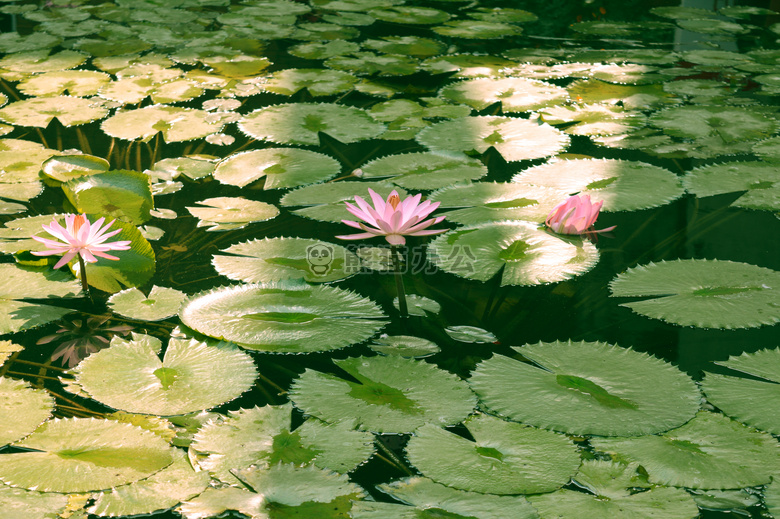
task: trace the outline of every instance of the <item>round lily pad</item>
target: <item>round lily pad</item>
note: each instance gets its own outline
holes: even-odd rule
[[[406,6],[393,6],[374,9],[368,11],[368,14],[379,20],[390,22],[406,24],[432,24],[444,22],[450,18],[450,15],[446,12],[438,9],[426,7]]]
[[[367,197],[370,188],[386,199],[392,190],[396,190],[401,198],[405,198],[408,194],[405,190],[397,188],[394,184],[386,182],[331,182],[333,183],[317,184],[303,187],[292,191],[283,196],[280,202],[283,207],[300,206],[307,206],[300,209],[295,209],[293,213],[304,217],[322,221],[338,222],[350,216],[344,205],[345,201],[353,202],[355,196]]]
[[[54,407],[54,400],[48,392],[42,389],[33,389],[28,382],[4,377],[0,377],[0,421],[3,425],[0,429],[0,445],[4,445],[21,439],[29,434],[50,417]]]
[[[59,514],[64,513],[69,501],[68,495],[55,493],[32,491],[3,485],[0,489],[0,505],[5,514],[16,519],[37,519],[44,517],[48,514]]]
[[[411,56],[419,58],[431,57],[444,53],[446,46],[444,43],[431,39],[414,36],[386,36],[381,39],[367,39],[362,42],[362,47],[368,49],[389,54]]]
[[[642,85],[619,85],[595,80],[581,79],[571,83],[567,88],[571,97],[579,102],[588,103],[605,103],[609,105],[615,105],[619,103],[627,110],[643,110],[670,105],[679,104],[682,100],[663,90],[663,85],[658,84]]]
[[[214,255],[212,262],[217,272],[232,279],[250,283],[302,278],[308,282],[329,282],[348,278],[361,271],[360,259],[353,253],[342,246],[311,239],[278,237],[253,240],[233,245],[221,251],[232,255]]]
[[[717,164],[713,164],[693,169],[683,179],[683,184],[688,192],[703,197],[735,192],[746,191],[738,198],[731,205],[747,209],[775,211],[780,210],[780,172],[775,164],[762,162],[728,162]]]
[[[456,376],[423,361],[418,361],[395,355],[390,356],[356,357],[332,361],[339,367],[349,374],[355,382],[329,374],[307,369],[292,385],[289,395],[294,404],[306,413],[332,423],[355,419],[361,429],[383,433],[406,433],[414,431],[424,424],[433,424],[436,428],[457,423],[470,414],[476,404],[476,399],[465,382]]]
[[[360,52],[345,56],[337,56],[329,59],[324,63],[327,67],[343,71],[348,71],[358,75],[399,76],[403,76],[412,74],[418,71],[419,63],[414,57],[383,54],[379,55],[368,52]]]
[[[362,166],[363,178],[371,179],[390,176],[393,183],[408,189],[425,190],[437,189],[461,181],[475,180],[487,175],[487,169],[480,161],[466,158],[453,158],[426,152],[390,155],[373,160]]]
[[[441,350],[436,344],[426,339],[410,336],[401,335],[397,336],[387,336],[386,335],[374,340],[374,343],[368,345],[372,350],[383,355],[399,355],[403,357],[423,358],[437,353]]]
[[[238,485],[239,481],[233,473],[232,469],[245,469],[253,465],[262,468],[268,468],[279,463],[294,463],[299,466],[315,464],[319,467],[343,473],[349,472],[368,459],[373,452],[373,437],[370,433],[355,430],[348,422],[328,425],[315,418],[310,418],[293,430],[292,421],[292,405],[286,404],[281,406],[266,406],[229,412],[227,417],[207,423],[196,434],[190,448],[194,453],[199,467],[225,483]]]
[[[551,126],[530,120],[497,116],[476,116],[450,120],[437,123],[420,131],[415,140],[435,153],[468,152],[484,153],[491,146],[495,148],[507,162],[536,159],[554,155],[564,150],[569,144],[569,137]]]
[[[384,324],[384,315],[375,303],[352,292],[325,286],[310,286],[302,282],[286,282],[253,284],[219,288],[192,296],[181,306],[180,317],[184,324],[206,335],[234,342],[245,348],[276,353],[302,353],[337,349],[371,338]]]
[[[147,335],[135,334],[130,341],[114,336],[110,346],[92,355],[83,361],[74,369],[75,383],[94,399],[113,408],[141,414],[179,415],[211,408],[236,398],[251,387],[257,375],[255,365],[249,355],[230,344],[209,345],[200,341],[171,338],[161,361],[159,355],[163,346],[159,340]]]
[[[313,97],[333,95],[350,91],[358,80],[354,75],[334,70],[310,69],[284,69],[270,74],[262,85],[263,90],[282,95],[290,96],[305,88]]]
[[[780,319],[780,302],[777,293],[780,288],[780,273],[769,269],[745,263],[727,261],[690,259],[648,264],[632,268],[614,278],[610,284],[613,297],[640,297],[651,298],[621,304],[642,315],[682,326],[694,326],[702,328],[750,328],[777,323]]]
[[[414,294],[406,294],[405,299],[406,299],[409,315],[415,315],[423,317],[427,316],[428,313],[437,314],[441,312],[441,307],[435,300]],[[399,300],[397,296],[393,301],[393,306],[397,309],[399,309]],[[387,260],[386,264],[389,266],[392,263],[391,254],[388,254],[386,258],[382,258]],[[361,255],[361,259],[366,263],[366,257]],[[391,270],[389,269],[382,269],[378,268],[375,270]]]
[[[493,333],[481,328],[469,326],[450,326],[444,330],[452,339],[460,342],[469,343],[485,344],[486,343],[495,343],[498,339]]]
[[[468,39],[497,39],[521,34],[522,30],[519,26],[506,23],[476,20],[451,20],[432,28],[432,31],[443,36]]]
[[[561,104],[568,100],[568,92],[564,88],[540,81],[521,78],[478,78],[449,84],[442,88],[439,95],[459,103],[466,104],[478,110],[482,110],[492,104],[500,102],[503,112],[525,112]]]
[[[486,281],[501,273],[501,285],[534,285],[561,281],[588,272],[598,261],[598,251],[591,242],[578,236],[561,236],[548,233],[533,223],[520,221],[500,221],[464,227],[440,236],[429,244],[429,257],[435,265],[445,271],[465,278]]]
[[[634,438],[592,438],[591,445],[598,451],[610,453],[614,458],[638,462],[647,471],[649,483],[696,489],[735,489],[767,484],[780,468],[780,444],[769,434],[757,431],[719,414],[701,411],[695,418],[681,427],[660,435],[651,435]]]
[[[350,143],[376,137],[384,131],[384,125],[376,122],[364,111],[358,108],[332,104],[297,103],[274,105],[257,110],[245,116],[238,124],[240,129],[252,138],[287,144],[318,145],[319,141],[318,133],[323,132],[343,143]]]
[[[160,105],[154,105],[139,109],[120,112],[101,123],[101,129],[110,136],[126,140],[137,140],[148,141],[158,133],[162,133],[166,142],[176,142],[187,141],[205,137],[221,130],[223,125],[219,123],[213,124],[208,122],[208,113],[202,110]]]
[[[0,480],[11,486],[38,490],[47,492],[76,493],[106,489],[145,478],[171,464],[174,459],[173,450],[165,440],[153,433],[132,425],[111,420],[72,418],[52,420],[41,425],[32,435],[12,445],[30,450],[0,456]]]
[[[472,374],[470,384],[486,407],[511,419],[572,434],[591,434],[609,436],[629,436],[658,433],[681,425],[693,417],[700,406],[701,397],[696,385],[688,376],[661,360],[643,353],[599,342],[556,342],[512,347],[532,364],[497,355],[479,364]]]
[[[77,97],[85,97],[95,95],[102,86],[110,81],[109,75],[102,72],[82,70],[71,70],[67,71],[49,72],[30,77],[19,83],[17,87],[24,94],[37,97],[62,95],[67,91],[69,95]]]
[[[603,201],[602,211],[628,211],[651,208],[666,204],[680,197],[684,191],[677,176],[667,169],[642,162],[613,159],[576,159],[572,160],[559,160],[525,170],[513,177],[511,181],[519,184],[553,188],[570,194],[577,193],[590,195],[594,200]]]
[[[324,181],[333,177],[340,172],[341,166],[338,161],[327,155],[311,151],[293,148],[266,148],[259,150],[253,150],[232,155],[219,162],[214,172],[214,177],[222,183],[243,187],[261,178],[264,178],[263,189],[273,189],[295,187]]]
[[[237,229],[244,227],[250,223],[265,221],[274,218],[279,215],[279,209],[271,204],[247,199],[240,197],[217,197],[195,202],[205,207],[187,207],[188,211],[199,220],[197,227],[209,227],[208,231],[223,231]]]
[[[708,400],[726,414],[744,423],[776,435],[780,433],[780,418],[776,412],[776,403],[780,394],[780,349],[766,350],[730,357],[728,361],[715,363],[749,375],[754,378],[738,377],[712,373],[707,373],[702,385]]]
[[[691,139],[698,139],[712,137],[721,142],[728,144],[740,141],[755,140],[769,137],[778,129],[778,122],[758,112],[735,107],[707,106],[682,106],[669,108],[655,113],[648,119],[651,125],[661,129],[667,134],[676,137]]]
[[[112,311],[120,315],[134,319],[148,321],[159,321],[177,314],[180,306],[187,294],[173,288],[159,287],[155,285],[146,297],[141,291],[134,287],[122,291],[112,295],[107,302]]]
[[[55,118],[64,126],[68,127],[81,125],[104,118],[108,112],[103,106],[101,101],[67,96],[54,96],[42,98],[33,98],[11,103],[0,109],[0,120],[15,125],[45,128]]]
[[[406,451],[410,462],[425,476],[437,482],[457,489],[488,494],[533,494],[553,491],[568,483],[580,464],[580,456],[572,441],[563,435],[529,426],[505,421],[489,415],[479,414],[470,417],[463,423],[475,441],[469,440],[432,424],[426,425],[417,430],[407,444]]]
[[[634,128],[644,126],[646,121],[644,115],[633,110],[626,110],[623,106],[585,105],[577,106],[571,105],[569,106],[557,106],[545,108],[539,111],[543,120],[549,124],[558,125],[563,124],[567,125],[564,131],[571,135],[610,135],[626,133]]]
[[[109,162],[102,158],[90,155],[80,154],[69,154],[65,155],[55,155],[43,162],[41,166],[41,171],[48,176],[61,182],[66,182],[71,179],[82,176],[105,172],[110,169]]]
[[[287,49],[288,53],[294,56],[307,59],[326,59],[335,56],[347,54],[360,50],[360,45],[356,43],[340,40],[305,43],[293,46]]]

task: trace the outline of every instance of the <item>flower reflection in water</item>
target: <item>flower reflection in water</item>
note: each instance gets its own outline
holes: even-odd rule
[[[53,335],[46,336],[36,341],[38,345],[47,344],[59,340],[66,339],[54,351],[50,360],[54,361],[61,358],[64,366],[73,367],[86,357],[108,346],[112,337],[116,335],[126,335],[133,330],[132,326],[126,325],[104,326],[110,319],[111,315],[104,315],[90,317],[83,320],[62,321],[61,326]]]

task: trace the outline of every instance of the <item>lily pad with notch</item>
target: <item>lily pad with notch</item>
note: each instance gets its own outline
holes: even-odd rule
[[[466,104],[477,110],[482,110],[495,103],[500,102],[503,112],[525,112],[563,104],[568,100],[569,95],[566,89],[555,85],[536,80],[521,78],[477,78],[448,84],[440,90],[439,95],[456,102]]]
[[[110,81],[109,75],[102,72],[82,70],[68,70],[66,71],[48,72],[30,77],[24,80],[17,85],[18,90],[26,95],[39,97],[44,96],[53,96],[62,95],[67,91],[69,95],[77,97],[88,97],[96,94],[101,87]]]
[[[436,428],[458,423],[470,414],[476,404],[476,398],[465,382],[458,377],[423,361],[418,361],[395,355],[390,356],[356,357],[332,361],[352,378],[344,379],[332,374],[307,369],[291,386],[290,397],[295,405],[306,413],[331,423],[354,419],[360,429],[381,433],[406,433],[414,431],[426,423]]]
[[[152,195],[150,177],[136,171],[118,170],[97,173],[70,179],[61,186],[66,196],[78,212],[88,214],[100,214],[106,216],[110,220],[115,218],[138,225],[146,222],[151,218],[149,213],[154,207]]]
[[[322,285],[311,286],[302,281],[283,281],[218,288],[191,296],[184,303],[179,314],[184,324],[203,334],[233,342],[247,349],[278,353],[303,353],[334,350],[361,342],[371,337],[386,324],[385,316],[374,302],[352,292]]]
[[[291,96],[305,88],[311,96],[316,97],[334,95],[347,92],[353,89],[354,85],[359,80],[354,76],[348,73],[335,70],[309,69],[284,69],[270,74],[262,84],[263,90],[280,95]]]
[[[160,321],[177,314],[180,306],[187,294],[173,288],[161,287],[153,285],[147,297],[135,287],[127,289],[112,295],[107,302],[108,306],[115,313],[133,319],[145,321]]]
[[[215,197],[195,202],[204,207],[186,207],[192,215],[200,220],[196,226],[201,227],[208,227],[207,231],[224,231],[242,228],[251,223],[266,221],[279,215],[279,209],[272,204],[246,199],[242,197]]]
[[[407,456],[411,464],[425,476],[436,482],[456,489],[487,494],[534,494],[554,491],[566,484],[577,471],[581,461],[578,451],[573,442],[565,436],[554,432],[503,420],[489,415],[476,414],[463,422],[473,441],[430,423],[419,428],[410,439],[406,448]]]
[[[418,337],[402,335],[390,336],[384,335],[379,338],[374,340],[374,344],[369,344],[369,348],[377,353],[384,355],[398,355],[403,357],[416,358],[421,358],[433,355],[440,351],[439,346],[429,340]]]
[[[257,371],[252,358],[234,345],[223,343],[212,345],[192,339],[170,338],[163,359],[159,357],[162,347],[161,341],[151,336],[134,333],[131,341],[115,336],[110,347],[91,355],[71,371],[76,380],[72,383],[104,405],[134,413],[166,416],[186,414],[211,408],[236,398],[253,386]]]
[[[778,128],[779,123],[756,110],[734,107],[708,106],[681,106],[669,108],[655,113],[649,119],[650,125],[660,128],[668,135],[688,139],[696,139],[713,138],[717,141],[727,145],[737,142],[762,139],[771,136]]]
[[[138,109],[122,111],[107,119],[101,124],[101,128],[108,136],[126,140],[139,140],[143,142],[147,142],[160,132],[167,143],[195,140],[221,131],[223,124],[219,123],[213,124],[208,122],[208,112],[201,110],[161,105],[153,105]]]
[[[303,217],[321,221],[338,222],[345,218],[351,218],[344,204],[345,201],[354,202],[354,197],[359,196],[366,199],[370,188],[386,199],[392,190],[396,190],[401,198],[405,198],[408,194],[404,189],[400,188],[389,182],[332,182],[334,183],[316,184],[302,187],[285,194],[280,201],[281,207],[306,206],[291,212]]]
[[[626,133],[632,129],[645,126],[646,120],[644,115],[632,110],[626,110],[620,106],[597,105],[559,106],[546,107],[538,111],[545,123],[553,125],[566,125],[563,131],[571,135],[610,135]]]
[[[647,354],[599,342],[556,342],[512,347],[520,355],[533,364],[496,354],[490,359],[481,362],[472,373],[469,383],[488,409],[517,421],[570,434],[614,436],[634,436],[658,433],[679,426],[693,417],[701,405],[701,396],[694,381],[671,365]]]
[[[780,210],[780,173],[775,164],[763,162],[726,162],[717,164],[712,164],[693,169],[683,177],[683,184],[688,192],[700,197],[704,197],[742,191],[746,192],[730,204],[734,207],[741,207],[746,209],[775,211]]]
[[[780,288],[780,272],[746,263],[718,260],[689,259],[639,265],[620,274],[610,282],[611,297],[650,298],[620,304],[641,315],[681,326],[693,326],[701,328],[752,328],[764,325],[772,325],[780,321],[780,300],[777,293]]]
[[[391,155],[373,160],[361,166],[363,178],[370,179],[384,177],[390,177],[390,181],[397,185],[408,189],[425,190],[437,189],[460,182],[478,179],[488,174],[487,168],[478,160],[467,158],[452,158],[428,152],[417,152]]]
[[[263,190],[287,188],[322,182],[335,176],[341,171],[341,165],[337,160],[327,155],[307,150],[292,148],[266,148],[259,150],[253,150],[230,155],[218,163],[213,175],[220,183],[243,187],[259,179],[264,179]]]
[[[54,406],[53,396],[45,390],[32,388],[28,382],[9,378],[2,376],[0,380],[0,416],[2,420],[3,426],[0,430],[0,445],[5,445],[19,440],[31,433],[51,417]]]
[[[486,281],[498,274],[501,278],[501,285],[535,285],[562,281],[585,273],[595,266],[599,257],[596,247],[589,241],[578,236],[561,236],[548,233],[533,223],[518,220],[493,222],[463,227],[440,236],[429,244],[429,257],[435,265],[445,271],[465,278]]]
[[[477,20],[451,20],[432,28],[432,31],[442,36],[469,39],[497,39],[512,36],[516,36],[522,33],[522,29],[518,26],[506,23]]]
[[[66,96],[54,96],[42,98],[32,98],[11,103],[0,109],[0,120],[18,126],[46,128],[55,117],[62,125],[67,127],[83,125],[103,118],[108,114],[108,110],[103,107],[102,100],[88,99]]]

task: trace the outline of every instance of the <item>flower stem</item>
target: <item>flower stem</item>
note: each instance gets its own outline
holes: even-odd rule
[[[77,254],[78,259],[80,268],[80,274],[83,293],[84,291],[85,296],[89,296],[89,290],[87,280],[86,270],[86,266],[84,261],[80,254]]]
[[[391,252],[393,259],[394,274],[399,304],[399,311],[402,318],[408,317],[408,311],[402,274],[401,256],[398,246],[393,245],[391,248]]]

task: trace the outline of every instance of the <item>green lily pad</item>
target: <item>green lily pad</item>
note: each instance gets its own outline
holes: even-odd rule
[[[72,418],[68,419],[54,419],[45,423],[29,436],[13,445],[30,451],[0,455],[0,479],[8,485],[48,492],[72,493],[101,490],[143,479],[171,464],[174,460],[173,449],[161,438],[153,433],[132,425],[110,420]]]
[[[415,58],[407,56],[383,54],[379,55],[369,52],[357,52],[350,55],[335,56],[327,60],[324,64],[330,68],[342,71],[351,72],[357,75],[400,76],[411,75],[419,70],[419,62]]]
[[[605,103],[610,105],[621,104],[625,110],[643,110],[653,108],[658,108],[668,105],[680,104],[681,100],[673,95],[665,91],[662,84],[638,85],[620,85],[594,80],[581,79],[570,83],[567,89],[571,98],[584,103]]]
[[[433,355],[440,351],[439,346],[428,340],[417,337],[400,335],[398,336],[385,336],[375,339],[373,344],[369,344],[369,348],[377,353],[384,355],[398,355],[404,357],[417,358],[421,358]]]
[[[680,96],[696,96],[711,97],[729,95],[732,91],[731,85],[727,83],[719,81],[698,79],[690,79],[686,80],[680,80],[668,82],[663,85],[664,91]]]
[[[378,513],[370,513],[372,506],[378,504],[383,505],[388,503],[356,502],[351,513],[353,519],[379,519],[383,517],[406,518],[465,517],[480,519],[502,519],[508,517],[516,519],[535,519],[539,516],[523,496],[499,496],[459,490],[434,482],[428,478],[418,477],[409,477],[392,483],[378,485],[377,488],[393,498],[411,506],[398,506],[394,514],[382,515]]]
[[[28,382],[4,377],[0,377],[0,414],[3,425],[0,429],[0,445],[5,445],[21,439],[31,433],[51,416],[54,406],[54,400],[48,392],[42,389],[33,389]]]
[[[452,20],[432,28],[432,31],[443,36],[468,39],[497,39],[521,34],[522,30],[519,26],[504,23],[475,20]]]
[[[464,423],[474,442],[432,424],[426,425],[417,430],[408,442],[406,450],[409,461],[425,476],[437,482],[457,489],[488,494],[533,494],[553,491],[568,483],[580,464],[580,456],[573,442],[564,435],[512,422],[507,422],[489,415],[480,414],[469,417]]]
[[[31,75],[49,72],[57,72],[74,68],[84,63],[89,58],[85,53],[69,50],[65,50],[50,55],[48,48],[26,52],[11,52],[0,60],[0,68],[17,74],[14,78],[5,73],[4,78],[11,80],[18,80]],[[45,37],[42,33],[39,37]]]
[[[105,215],[109,219],[117,219],[139,225],[150,219],[149,211],[153,208],[153,202],[149,175],[133,171],[120,170],[97,173],[92,175],[72,179],[63,184],[62,188],[67,198],[80,213]]]
[[[341,40],[305,43],[289,47],[287,52],[294,56],[307,59],[325,59],[336,56],[353,53],[360,49],[360,45],[356,43]]]
[[[534,364],[521,362],[500,354],[480,363],[472,374],[470,384],[486,407],[511,419],[572,434],[591,434],[609,436],[629,436],[658,433],[678,426],[691,419],[699,408],[701,397],[695,383],[687,376],[667,363],[645,354],[599,342],[565,342],[543,343],[512,348]]]
[[[478,110],[482,110],[492,104],[500,102],[503,112],[525,112],[562,104],[568,100],[568,92],[564,88],[539,81],[521,78],[477,78],[449,84],[441,89],[439,95],[456,102],[466,104]]]
[[[707,373],[702,385],[708,400],[726,414],[744,423],[773,434],[780,434],[780,420],[774,408],[780,391],[780,350],[767,350],[730,357],[728,361],[716,362],[716,364],[750,375],[755,378],[745,378],[712,373]]]
[[[360,272],[360,260],[355,254],[341,246],[318,240],[298,238],[278,238],[246,241],[220,251],[234,256],[213,255],[212,263],[217,271],[228,278],[249,283],[303,278],[306,282],[328,282],[345,279]]]
[[[539,111],[543,119],[546,123],[554,125],[567,124],[564,132],[573,135],[606,135],[623,134],[634,128],[645,126],[646,119],[643,114],[617,106],[593,105],[582,105],[580,106],[557,106],[545,108]]]
[[[692,519],[699,516],[699,511],[692,497],[683,490],[663,487],[655,487],[648,484],[645,477],[637,473],[638,464],[634,463],[626,465],[602,460],[585,460],[574,482],[593,493],[587,493],[564,489],[552,493],[532,496],[528,499],[543,517],[549,517],[591,519],[650,519],[661,516],[668,519]],[[636,489],[647,489],[637,493]]]
[[[693,490],[689,491],[699,508],[707,510],[721,510],[729,512],[742,513],[747,513],[746,508],[759,505],[760,501],[759,496],[744,490]]]
[[[90,155],[80,154],[68,154],[66,155],[55,155],[43,162],[41,166],[41,171],[48,176],[60,182],[66,182],[74,178],[108,171],[110,167],[109,162],[102,158]]]
[[[776,293],[780,286],[780,273],[769,269],[745,263],[727,261],[690,259],[640,265],[620,274],[610,282],[611,297],[651,297],[647,299],[620,304],[641,315],[683,326],[694,326],[702,328],[750,328],[777,323],[780,319],[780,302]]]
[[[745,64],[751,62],[752,58],[749,55],[735,52],[720,50],[698,49],[696,50],[684,51],[682,54],[684,60],[692,63],[701,65],[725,67]]]
[[[274,105],[257,110],[245,116],[238,124],[240,129],[252,138],[287,144],[319,145],[319,132],[323,132],[344,143],[350,143],[377,137],[384,129],[384,125],[376,122],[364,111],[358,108],[332,104],[297,103]]]
[[[750,28],[741,24],[724,20],[704,19],[681,19],[676,21],[677,25],[683,29],[693,32],[704,34],[719,35],[729,35],[744,34],[750,32]]]
[[[780,174],[775,164],[762,162],[727,162],[695,168],[683,177],[683,184],[687,191],[699,197],[703,197],[742,191],[747,191],[730,205],[747,209],[777,211],[780,207]]]
[[[254,284],[219,288],[191,296],[183,305],[179,314],[183,323],[203,334],[234,342],[245,348],[276,353],[302,353],[337,349],[369,339],[385,324],[384,315],[375,303],[352,292],[324,286],[310,286],[304,283],[285,282]]]
[[[520,184],[551,188],[564,192],[590,195],[594,200],[603,201],[602,211],[631,211],[655,207],[669,203],[683,195],[683,189],[677,176],[669,170],[643,162],[612,159],[575,159],[573,160],[561,160],[526,169],[512,178],[511,182]]]
[[[719,16],[716,11],[699,8],[682,6],[663,6],[661,7],[654,7],[650,9],[650,13],[666,18],[676,19],[700,19]]]
[[[592,67],[588,72],[582,75],[610,83],[634,85],[644,85],[661,82],[666,78],[656,73],[657,69],[646,65],[634,64],[603,64]]]
[[[391,155],[372,160],[361,167],[363,178],[369,179],[387,177],[395,184],[408,189],[423,190],[429,190],[441,188],[459,182],[479,179],[487,174],[487,168],[478,160],[466,158],[452,158],[428,152],[419,152]]]
[[[352,471],[371,456],[374,450],[373,437],[370,433],[355,430],[348,422],[328,425],[315,418],[309,418],[294,429],[292,425],[292,405],[287,404],[280,406],[267,406],[231,411],[227,417],[204,425],[195,435],[191,448],[199,467],[221,481],[234,485],[240,483],[233,471],[253,466],[266,469],[278,463],[293,463],[299,466],[313,465],[341,473]]]
[[[177,178],[182,175],[190,179],[195,180],[201,179],[213,174],[215,167],[216,158],[212,157],[198,156],[181,157],[164,159],[155,163],[153,167],[144,172],[151,175],[154,181],[167,180],[172,180]]]
[[[695,418],[681,427],[658,436],[652,435],[635,438],[592,438],[591,445],[598,451],[610,453],[614,459],[639,462],[647,472],[650,483],[696,489],[735,489],[767,484],[780,468],[780,444],[770,435],[745,426],[725,416],[701,410]]]
[[[41,299],[53,297],[60,298],[69,298],[78,296],[82,290],[79,282],[63,272],[56,272],[49,270],[42,271],[22,268],[14,264],[0,264],[0,334],[12,333],[37,327],[59,319],[74,310],[61,307],[18,301],[27,298]],[[51,222],[47,217],[47,223]]]
[[[501,72],[504,68],[517,66],[518,62],[491,55],[471,54],[454,54],[452,55],[440,56],[427,59],[421,64],[421,69],[428,72],[436,74],[441,73],[453,73],[452,78],[487,77],[498,76],[505,75]]]
[[[648,119],[651,125],[661,129],[668,135],[689,139],[700,139],[710,137],[727,145],[736,142],[766,138],[772,135],[778,128],[778,122],[758,112],[734,107],[704,106],[683,106],[669,108],[655,113]]]
[[[179,290],[153,285],[147,298],[138,288],[130,288],[112,295],[107,301],[108,305],[114,313],[133,319],[147,321],[159,321],[177,314],[181,304],[187,295]]]
[[[327,422],[337,423],[346,419],[356,419],[359,428],[379,433],[406,433],[414,431],[425,424],[432,424],[436,428],[457,423],[470,414],[476,404],[476,398],[461,379],[428,363],[393,355],[389,356],[356,357],[332,361],[358,382],[340,378],[334,375],[307,369],[292,385],[289,395],[294,404],[307,414],[315,416]]]
[[[74,368],[75,384],[97,401],[117,409],[140,414],[179,415],[211,408],[236,398],[251,387],[257,375],[256,368],[250,356],[232,345],[224,343],[214,346],[199,341],[172,338],[169,342],[162,361],[159,356],[162,346],[159,340],[148,335],[134,334],[133,339],[128,341],[116,336],[112,339],[110,347],[93,354]]]
[[[405,299],[406,299],[409,315],[415,315],[425,317],[430,313],[433,314],[437,314],[441,312],[441,307],[435,300],[414,294],[406,294]],[[397,296],[393,301],[393,306],[397,309],[399,309],[399,300]]]
[[[507,161],[521,161],[547,157],[559,153],[569,145],[569,137],[551,126],[530,120],[497,116],[475,116],[440,122],[422,130],[416,137],[417,142],[435,153],[469,152],[484,153],[491,145]]]
[[[350,91],[358,79],[352,75],[335,70],[309,69],[284,69],[270,74],[265,80],[262,85],[263,90],[282,95],[291,96],[305,88],[314,97],[333,95]]]
[[[325,181],[337,175],[341,169],[340,163],[330,156],[307,150],[292,148],[264,148],[266,149],[248,151],[229,156],[218,163],[214,172],[214,177],[222,183],[243,187],[261,178],[264,178],[263,189],[275,189],[295,187]]]
[[[769,513],[774,517],[780,515],[780,485],[777,478],[773,477],[772,483],[771,483],[765,487],[763,495],[764,499],[764,503]]]
[[[495,22],[524,23],[538,21],[538,16],[533,13],[524,10],[504,7],[479,7],[466,13],[470,17],[477,20]]]
[[[386,199],[392,190],[396,189],[402,199],[408,195],[404,189],[397,189],[394,184],[382,182],[333,182],[335,183],[317,184],[303,187],[292,191],[281,198],[280,203],[283,207],[306,206],[292,211],[293,213],[304,217],[322,221],[337,222],[350,217],[344,205],[345,201],[353,202],[355,196],[366,197],[370,188]]]
[[[110,82],[110,77],[103,72],[80,70],[68,70],[70,71],[49,72],[30,77],[21,82],[17,87],[24,94],[37,97],[62,95],[67,91],[69,95],[77,97],[86,97],[96,95],[101,86]]]
[[[47,50],[56,46],[63,40],[61,38],[42,32],[33,32],[32,34],[24,35],[11,31],[0,34],[0,51],[13,55],[21,52],[38,50],[43,49]],[[0,63],[0,67],[4,66]]]
[[[495,343],[498,339],[494,334],[481,328],[469,326],[451,326],[444,329],[444,332],[454,340],[461,342],[482,344],[489,343]]]
[[[197,227],[209,227],[206,231],[220,231],[238,229],[244,227],[250,223],[265,221],[274,218],[279,215],[279,209],[268,203],[251,200],[240,197],[217,197],[195,202],[205,207],[187,207],[188,211],[199,220]]]
[[[405,6],[391,6],[368,10],[368,14],[379,20],[392,23],[411,24],[418,24],[423,25],[440,23],[449,19],[450,15],[446,12],[438,9],[427,7]]]
[[[533,223],[520,221],[501,221],[464,227],[437,237],[429,246],[429,257],[435,265],[445,271],[465,278],[486,281],[500,273],[502,285],[534,285],[562,281],[587,272],[598,262],[598,251],[591,242],[580,237],[565,237],[549,234]]]
[[[195,472],[183,451],[175,450],[173,463],[162,470],[143,480],[133,483],[116,487],[93,496],[95,501],[88,509],[88,513],[103,517],[109,517],[144,514],[150,514],[170,508],[203,492],[208,487],[210,476],[205,472]]]
[[[107,109],[102,106],[102,102],[92,99],[64,96],[54,96],[42,98],[33,98],[14,102],[0,109],[0,120],[15,125],[45,128],[55,118],[64,126],[68,127],[82,125],[104,118],[108,113]]]
[[[101,125],[101,129],[109,136],[127,140],[139,140],[147,142],[160,132],[167,143],[187,141],[205,137],[211,134],[219,132],[224,124],[219,123],[213,124],[208,122],[208,113],[202,110],[183,108],[161,105],[154,105],[138,109],[120,112],[104,121]]]
[[[0,489],[0,506],[5,513],[17,519],[39,519],[48,515],[51,517],[64,513],[69,501],[69,496],[62,494],[33,491],[3,485]]]
[[[423,58],[435,56],[442,54],[446,51],[446,44],[432,39],[413,36],[386,36],[381,39],[367,39],[362,42],[362,47],[368,49],[389,54],[411,56],[418,58]]]

